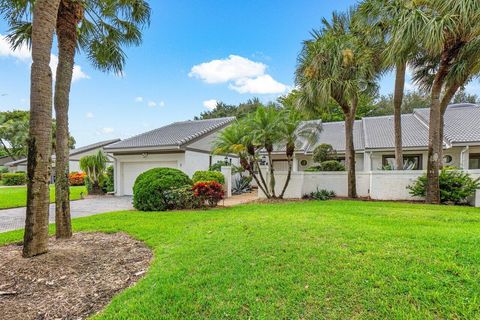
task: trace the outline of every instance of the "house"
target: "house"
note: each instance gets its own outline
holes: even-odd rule
[[[8,156],[2,156],[4,157],[0,157],[0,166],[5,166],[5,164],[15,160],[12,157]]]
[[[178,122],[150,131],[116,143],[108,145],[105,149],[114,159],[115,171],[115,195],[132,195],[134,183],[138,175],[152,168],[163,167],[177,168],[191,176],[198,170],[208,170],[210,165],[219,161],[224,160],[225,156],[212,156],[212,145],[219,132],[234,121],[234,117]]]
[[[473,104],[452,104],[446,110],[444,124],[444,164],[464,169],[480,169],[480,106]],[[356,153],[356,172],[366,172],[380,170],[386,166],[394,164],[394,116],[379,116],[377,117],[366,117],[360,120],[356,120],[354,126],[354,145]],[[429,121],[429,108],[417,109],[412,113],[402,115],[402,138],[405,164],[407,168],[413,170],[425,170],[427,166]],[[314,148],[323,143],[330,144],[337,150],[340,162],[345,160],[345,133],[344,122],[332,122],[326,123],[316,120],[321,130],[319,140],[314,144],[299,145],[295,153],[293,164],[293,171],[303,171],[312,166],[316,165],[312,158]],[[275,168],[279,171],[286,170],[287,162],[283,151],[279,150],[274,153],[273,161]]]
[[[69,168],[70,172],[76,172],[81,171],[79,163],[80,159],[85,156],[95,154],[100,150],[104,150],[105,147],[109,145],[120,141],[120,139],[113,139],[99,142],[71,150],[69,156]],[[10,172],[25,171],[27,170],[27,160],[28,159],[24,158],[19,160],[6,163],[5,166],[8,167]],[[54,166],[55,160],[55,155],[52,155],[52,162]],[[113,165],[113,159],[109,158],[110,161]],[[54,172],[52,169],[52,175]]]

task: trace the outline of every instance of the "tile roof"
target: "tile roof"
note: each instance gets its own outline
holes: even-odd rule
[[[168,125],[124,140],[108,146],[106,150],[152,147],[178,147],[192,141],[197,138],[201,137],[227,125],[236,119],[233,117],[227,117],[214,119],[176,122]]]
[[[445,115],[444,139],[446,144],[458,144],[474,142],[480,143],[480,106],[473,104],[453,104],[448,106]],[[393,116],[381,116],[377,117],[366,117],[361,120],[355,121],[354,132],[354,145],[356,150],[375,149],[387,149],[394,148],[394,120]],[[402,137],[403,147],[408,148],[424,148],[428,147],[429,124],[429,108],[415,109],[412,114],[406,114],[402,115]],[[331,144],[334,149],[341,152],[345,150],[345,136],[344,121],[338,122],[321,123],[322,129],[318,143],[307,148],[301,147],[297,151],[308,152],[312,152],[317,145],[323,143]]]
[[[452,104],[446,110],[444,118],[444,136],[448,143],[455,143],[480,142],[480,106],[473,104]],[[415,112],[425,123],[429,124],[429,109],[416,109]]]
[[[383,116],[381,117],[369,117],[363,119],[366,139],[365,140],[365,149],[386,148],[395,148],[394,116]],[[428,146],[428,127],[413,114],[406,114],[401,116],[402,122],[402,143],[403,147],[419,147]]]
[[[70,150],[69,156],[73,156],[85,152],[99,148],[105,147],[109,145],[120,141],[120,139],[116,138],[118,139],[114,139],[102,141],[92,144]],[[22,164],[27,162],[27,158],[23,158],[18,160],[10,162],[5,164],[7,166],[14,166]],[[51,159],[55,159],[55,155],[53,155]]]

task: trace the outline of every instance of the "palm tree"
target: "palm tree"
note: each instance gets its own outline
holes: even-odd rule
[[[58,41],[59,59],[56,78],[54,102],[57,120],[56,145],[56,185],[56,238],[69,238],[72,234],[70,218],[68,171],[69,156],[68,139],[69,135],[68,124],[68,115],[70,88],[72,80],[76,48],[80,46],[86,53],[93,65],[100,70],[121,73],[125,63],[125,55],[121,46],[138,45],[141,41],[141,28],[149,23],[150,13],[150,7],[144,0],[112,1],[87,1],[61,0],[59,8],[56,28]],[[10,20],[11,30],[9,37],[14,48],[25,42],[28,44],[30,40],[30,22],[27,8],[34,6],[34,0],[24,1],[24,6],[12,6],[6,13]]]
[[[290,181],[293,167],[293,158],[295,150],[297,144],[304,145],[308,144],[313,145],[318,141],[321,128],[319,121],[302,121],[302,115],[296,110],[288,107],[281,115],[281,120],[279,123],[279,130],[282,140],[285,146],[285,154],[287,159],[288,167],[287,176],[283,187],[279,197],[281,199],[283,198]]]
[[[459,87],[466,83],[479,71],[467,68],[475,64],[473,57],[478,57],[480,30],[480,2],[468,0],[427,0],[418,2],[413,0],[395,2],[395,4],[399,9],[397,20],[392,29],[392,34],[389,44],[389,53],[392,57],[399,51],[407,50],[408,44],[415,41],[420,49],[416,58],[414,80],[431,93],[431,101],[429,123],[429,139],[427,177],[428,177],[426,199],[427,203],[440,203],[439,176],[439,170],[442,161],[443,135],[443,116],[444,110]]]
[[[246,122],[248,125],[248,131],[244,132],[251,132],[253,144],[265,150],[268,156],[269,180],[269,190],[272,198],[276,198],[275,187],[275,180],[273,159],[272,154],[275,143],[281,139],[280,123],[282,119],[279,115],[280,114],[276,108],[272,106],[268,107],[259,107],[249,118],[248,116]]]
[[[103,179],[103,176],[107,167],[108,158],[100,149],[96,154],[82,157],[79,162],[81,170],[86,173],[87,178],[92,188],[89,188],[89,192],[92,194],[103,194],[103,191],[101,187],[101,183]]]
[[[49,174],[51,147],[51,127],[52,109],[52,73],[49,65],[57,13],[60,0],[36,0],[31,31],[32,56],[31,77],[30,116],[28,151],[28,174],[26,220],[24,238],[23,257],[32,257],[47,252],[48,248],[49,187]]]
[[[367,94],[376,90],[375,82],[380,70],[380,65],[378,49],[364,41],[360,31],[356,27],[352,18],[353,12],[348,13],[334,13],[331,23],[324,19],[322,29],[312,32],[313,39],[304,42],[303,49],[299,57],[299,61],[296,73],[296,81],[301,90],[301,94],[298,102],[301,107],[305,107],[309,105],[326,105],[330,100],[334,100],[341,108],[345,116],[346,162],[348,169],[348,197],[357,198],[355,170],[355,153],[353,141],[353,130],[355,117],[359,99],[362,94]]]
[[[268,190],[268,186],[265,181],[262,173],[259,169],[258,156],[258,148],[255,147],[252,142],[252,137],[249,133],[249,130],[246,125],[245,120],[237,121],[220,132],[220,133],[214,143],[214,154],[234,154],[239,156],[241,166],[253,177],[261,191],[270,199],[270,194]]]

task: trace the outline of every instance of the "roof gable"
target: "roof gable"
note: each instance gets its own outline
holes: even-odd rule
[[[179,147],[195,140],[224,127],[234,121],[234,117],[212,119],[177,122],[168,125],[124,140],[108,146],[105,150],[126,149],[136,149],[158,147]]]

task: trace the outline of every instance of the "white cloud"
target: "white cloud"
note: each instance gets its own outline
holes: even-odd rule
[[[270,75],[266,73],[267,65],[259,62],[255,62],[243,57],[235,55],[230,55],[227,59],[214,60],[197,65],[192,68],[188,76],[198,78],[209,84],[220,83],[229,83],[229,88],[240,93],[263,94],[274,94],[283,93],[288,90],[288,86],[273,79]]]
[[[229,89],[230,88],[240,93],[263,94],[270,94],[281,93],[285,92],[288,88],[287,86],[275,80],[269,75],[263,75],[255,78],[248,78],[240,79],[229,85]]]
[[[215,109],[215,108],[217,104],[217,100],[213,99],[209,100],[207,100],[203,102],[203,106],[208,109],[211,110]]]
[[[87,112],[86,114],[86,118],[90,119],[94,118],[94,114],[91,112]]]
[[[21,61],[27,63],[31,63],[31,54],[30,50],[26,45],[22,45],[16,50],[12,50],[8,41],[5,36],[0,34],[0,57],[4,57],[13,58]],[[77,65],[74,65],[73,73],[72,78],[72,83],[81,79],[88,79],[89,77],[84,71],[83,73],[81,66]],[[58,56],[51,54],[50,66],[52,70],[52,74],[55,80],[56,71],[58,63]]]
[[[139,96],[135,98],[135,102],[143,102],[144,100],[144,98],[140,96]]]
[[[114,132],[114,128],[106,127],[102,129],[102,132],[106,134],[110,134]]]
[[[149,101],[147,105],[149,106],[147,107],[156,107],[157,105],[157,103],[153,101]]]
[[[243,57],[235,55],[231,55],[226,59],[214,60],[193,66],[188,76],[198,78],[208,83],[222,83],[243,78],[250,78],[265,74],[267,66],[263,63],[255,62]]]
[[[160,101],[159,105],[160,107],[164,107],[165,106],[165,102],[164,101]]]

